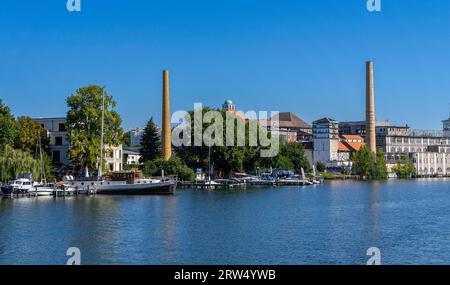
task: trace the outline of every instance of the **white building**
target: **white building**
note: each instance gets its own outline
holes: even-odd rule
[[[131,165],[140,164],[140,162],[139,162],[142,156],[141,156],[139,151],[135,148],[124,148],[123,151],[123,155],[125,159],[127,165]]]
[[[141,139],[144,133],[144,129],[140,128],[136,128],[131,130],[130,131],[130,146],[139,146],[141,143]]]
[[[445,176],[450,175],[450,153],[443,149],[439,149],[442,151],[436,152],[432,152],[412,153],[412,161],[415,165],[418,174],[426,176],[429,175],[441,175]]]
[[[34,120],[40,123],[47,132],[50,139],[50,143],[51,157],[52,163],[56,165],[69,165],[70,161],[69,154],[70,143],[67,139],[67,133],[65,125],[66,123],[66,117],[60,117],[58,118],[35,118]],[[112,147],[105,145],[105,159],[107,163],[107,166],[110,171],[122,171],[123,167],[122,162],[122,146]]]
[[[328,118],[324,118],[313,122],[312,130],[313,128],[313,154],[314,164],[317,164],[317,162],[322,162],[328,167],[334,167],[334,162],[338,160],[339,138],[339,126],[338,122],[332,119]]]
[[[69,157],[68,153],[70,145],[67,139],[67,134],[65,126],[66,118],[60,117],[56,118],[38,118],[33,120],[39,122],[46,131],[50,139],[51,160],[54,164],[67,165],[69,164]]]
[[[443,122],[443,126],[444,136],[446,137],[450,137],[450,117],[448,120],[444,120]]]

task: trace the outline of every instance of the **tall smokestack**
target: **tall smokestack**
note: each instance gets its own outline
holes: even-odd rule
[[[169,74],[169,70],[163,70],[163,93],[162,116],[162,136],[161,134],[162,142],[162,155],[163,159],[167,161],[171,158],[172,154],[171,145],[171,135],[170,112],[170,91]]]
[[[376,129],[375,122],[375,113],[374,90],[373,67],[373,62],[369,60],[366,64],[366,141],[369,148],[371,152],[376,153],[376,136],[375,127]]]

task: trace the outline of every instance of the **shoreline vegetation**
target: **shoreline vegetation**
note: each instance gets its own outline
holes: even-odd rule
[[[223,179],[232,178],[234,173],[248,173],[258,176],[273,169],[285,169],[297,174],[314,179],[313,168],[306,157],[305,150],[301,143],[293,142],[280,142],[277,156],[271,157],[261,157],[260,152],[264,148],[260,146],[199,146],[187,146],[173,147],[173,157],[167,161],[163,160],[161,154],[161,140],[158,127],[150,116],[139,145],[142,156],[139,165],[127,165],[123,162],[124,170],[141,170],[145,176],[176,175],[182,181],[194,181],[199,169],[207,177]],[[66,129],[68,134],[66,139],[70,142],[69,154],[70,164],[68,168],[71,175],[78,176],[83,174],[86,170],[95,175],[99,168],[103,169],[102,174],[109,172],[103,159],[103,165],[99,166],[101,123],[103,106],[105,111],[104,138],[106,144],[112,146],[129,146],[129,134],[124,132],[120,115],[115,109],[117,104],[104,88],[96,85],[92,85],[75,90],[75,94],[68,96],[66,100],[68,107]],[[60,178],[59,165],[51,163],[50,139],[45,129],[30,117],[15,117],[10,110],[0,99],[0,180],[4,183],[16,178],[20,173],[32,173],[36,179],[46,177],[48,181],[55,181]],[[351,154],[352,169],[344,169],[341,173],[327,172],[324,164],[319,162],[314,167],[324,180],[342,179],[375,180],[387,179],[389,175],[383,153],[379,152],[375,155],[366,146]],[[393,167],[392,171],[399,178],[412,178],[416,176],[414,165],[405,157],[401,163]],[[38,140],[43,152],[44,168],[38,167],[40,159],[37,144]],[[202,124],[203,134],[214,122]],[[242,118],[235,114],[233,119],[236,126]],[[224,121],[222,138],[226,138],[226,126]],[[205,113],[213,109],[204,106],[201,112]],[[249,140],[249,128],[246,128],[245,141]],[[226,110],[214,109],[226,117]],[[190,111],[191,121],[193,125],[194,111]],[[270,131],[263,130],[270,136]]]

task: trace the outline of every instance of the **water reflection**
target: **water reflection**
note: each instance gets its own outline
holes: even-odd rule
[[[173,196],[134,197],[84,196],[61,199],[48,198],[0,199],[0,264],[65,264],[67,248],[73,246],[81,248],[83,264],[326,264],[365,264],[367,247],[378,246],[383,252],[383,264],[420,263],[447,263],[447,257],[450,253],[450,227],[447,222],[450,218],[450,200],[448,180],[437,180],[366,182],[337,181],[314,187],[296,187],[261,189],[248,189],[244,191],[182,191]]]

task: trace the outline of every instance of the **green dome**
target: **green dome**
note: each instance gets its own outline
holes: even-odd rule
[[[225,104],[232,105],[233,103],[233,101],[231,100],[227,100],[226,99]]]

